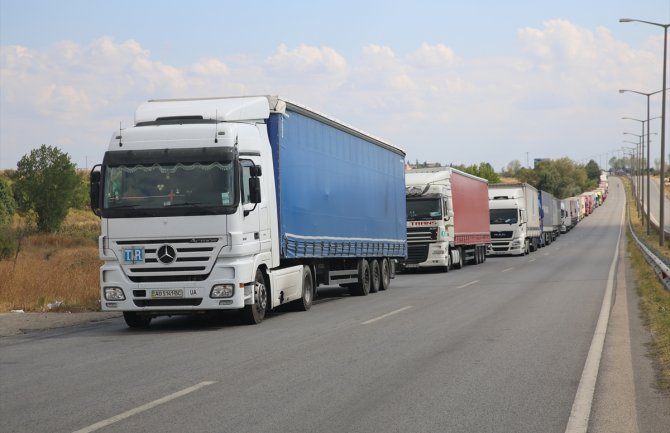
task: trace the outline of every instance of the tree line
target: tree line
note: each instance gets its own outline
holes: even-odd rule
[[[449,165],[452,167],[462,171],[488,180],[490,184],[515,182],[516,181],[530,184],[539,190],[543,190],[561,199],[578,195],[586,191],[594,189],[598,186],[601,172],[599,165],[592,159],[586,165],[577,164],[569,158],[566,157],[554,160],[542,160],[537,162],[533,168],[523,167],[519,160],[512,161],[498,173],[494,169],[490,163],[485,162],[469,165]],[[440,167],[440,163],[421,163],[417,161],[413,168],[421,168]]]

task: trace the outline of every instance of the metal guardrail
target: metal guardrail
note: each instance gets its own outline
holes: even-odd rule
[[[636,242],[639,248],[642,252],[645,259],[653,269],[667,290],[670,291],[670,261],[663,255],[656,252],[636,235],[629,218],[628,223],[629,229],[632,236]],[[652,226],[657,230],[659,229],[658,225],[654,221],[650,221]],[[670,232],[664,229],[664,234],[666,238],[670,237]],[[646,219],[646,214],[644,209],[641,209],[644,216]],[[637,202],[638,199],[637,194],[633,194]]]
[[[638,245],[644,256],[646,261],[650,264],[661,281],[664,285],[666,289],[670,291],[670,267],[664,261],[645,245],[645,243],[638,238],[634,231],[630,222],[628,222],[631,234]]]

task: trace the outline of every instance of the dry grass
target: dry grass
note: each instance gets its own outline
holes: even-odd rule
[[[628,250],[631,258],[631,262],[635,276],[636,286],[639,296],[639,306],[645,325],[649,328],[652,338],[650,346],[650,351],[658,367],[659,387],[670,392],[670,293],[659,280],[653,270],[646,261],[631,236],[629,234]],[[668,256],[668,249],[659,247],[658,234],[652,230],[651,235],[647,236],[636,210],[629,182],[625,182],[628,199],[628,211],[634,231],[638,237],[646,239],[648,243],[654,245],[657,250]]]
[[[37,311],[48,311],[50,303],[63,302],[57,311],[94,311],[99,309],[99,268],[101,263],[98,257],[97,238],[99,223],[97,218],[82,211],[71,211],[60,233],[45,235],[31,235],[23,238],[18,255],[14,258],[0,262],[0,313],[12,310]]]

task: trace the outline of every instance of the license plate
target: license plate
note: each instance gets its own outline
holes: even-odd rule
[[[417,264],[405,264],[404,266],[407,268],[417,268],[420,266]]]
[[[183,298],[183,289],[161,289],[157,290],[151,290],[151,298],[154,299],[177,298]]]

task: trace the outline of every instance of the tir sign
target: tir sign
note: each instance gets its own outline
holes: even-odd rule
[[[144,263],[144,248],[134,247],[132,248],[127,248],[123,250],[124,262],[133,264],[138,263]]]

